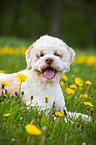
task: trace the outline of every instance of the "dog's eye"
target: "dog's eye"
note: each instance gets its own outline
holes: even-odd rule
[[[41,55],[40,53],[40,57],[43,57],[44,56],[43,52]]]
[[[56,53],[54,53],[54,55],[59,57],[62,58],[62,54]]]
[[[55,53],[54,55],[56,56],[60,56],[59,55]]]

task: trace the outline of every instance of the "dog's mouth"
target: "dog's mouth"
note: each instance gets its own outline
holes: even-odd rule
[[[52,79],[57,73],[57,70],[56,70],[51,67],[48,67],[42,70],[44,77],[48,79]]]

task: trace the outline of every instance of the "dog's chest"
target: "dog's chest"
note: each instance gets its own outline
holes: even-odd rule
[[[48,108],[52,108],[53,103],[55,102],[55,104],[57,107],[58,108],[63,108],[64,105],[65,107],[64,97],[63,95],[60,87],[59,84],[39,84],[38,82],[36,83],[28,82],[28,85],[27,83],[23,83],[22,87],[22,91],[24,91],[24,95],[23,100],[25,100],[27,105],[29,105],[31,102],[31,96],[33,96],[32,104],[33,106],[37,104],[40,106],[42,107],[40,108],[45,108],[46,104],[46,96],[49,96],[47,106]]]

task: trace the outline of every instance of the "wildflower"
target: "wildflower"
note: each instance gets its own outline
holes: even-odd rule
[[[59,111],[55,111],[55,115],[61,117],[59,116],[64,116],[63,113],[62,113]]]
[[[83,95],[82,93],[79,97],[81,98]]]
[[[14,142],[16,140],[13,138],[10,140]]]
[[[53,102],[53,106],[55,106],[55,102]]]
[[[80,86],[79,90],[82,91],[83,90]]]
[[[81,83],[84,81],[80,78],[78,77],[77,76],[74,80],[76,84],[76,85],[80,86],[84,85]]]
[[[80,97],[88,98],[88,94],[82,94],[78,97],[82,98]]]
[[[74,94],[75,91],[73,89],[67,88],[64,90],[69,94]]]
[[[89,106],[92,107],[94,106],[89,102],[83,102],[84,104]]]
[[[89,109],[89,106],[87,106],[87,109]]]
[[[8,85],[8,82],[2,81],[1,84],[3,87]]]
[[[87,60],[87,64],[90,66],[95,66],[96,68],[96,57],[92,56],[89,56]]]
[[[84,63],[86,61],[86,57],[84,56],[80,56],[79,58],[78,56],[77,63]]]
[[[47,109],[48,98],[50,98],[50,96],[46,96],[45,99],[46,107]]]
[[[59,85],[64,86],[65,85],[63,81],[59,83],[61,84]]]
[[[69,96],[67,96],[67,99],[69,99]]]
[[[74,84],[72,84],[68,87],[75,89],[76,87],[76,85]]]
[[[2,70],[0,70],[0,73],[4,73],[4,71]]]
[[[46,99],[50,98],[50,96],[46,96]]]
[[[66,75],[63,75],[62,77],[66,82],[68,79]]]
[[[83,96],[84,98],[88,98],[88,94],[84,94]]]
[[[34,118],[31,122],[33,125],[35,123],[35,119]]]
[[[16,77],[19,82],[23,82],[27,80],[28,79],[27,75],[23,74],[18,74]]]
[[[10,113],[7,113],[2,115],[5,117],[11,116],[10,115]]]
[[[93,108],[91,108],[91,111],[93,111]]]
[[[26,130],[29,134],[34,135],[40,135],[42,133],[40,129],[39,129],[35,126],[32,124],[27,124],[25,127]]]
[[[93,83],[90,81],[85,81],[86,85],[91,85]]]

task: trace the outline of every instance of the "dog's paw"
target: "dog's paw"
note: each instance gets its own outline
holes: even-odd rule
[[[88,121],[91,122],[92,120],[92,118],[90,116],[79,113],[73,112],[67,112],[67,118],[71,118],[76,120],[76,119],[80,118],[84,121]]]
[[[90,116],[81,114],[79,115],[82,115],[82,119],[85,121],[87,121],[92,122],[92,118]]]

